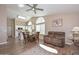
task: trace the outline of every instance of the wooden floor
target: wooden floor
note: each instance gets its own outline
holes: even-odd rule
[[[2,55],[6,54],[4,55],[14,55],[15,53],[15,55],[20,53],[26,50],[26,49],[30,49],[38,43],[34,42],[30,42],[32,43],[28,42],[26,43],[28,44],[24,44],[24,42],[20,40],[10,39],[9,39],[7,44],[1,45],[0,46],[0,54]],[[28,45],[29,45],[29,46],[28,47]]]
[[[30,49],[34,48],[34,46],[37,46],[39,44],[38,42],[27,42],[25,45],[24,42],[20,40],[17,40],[17,41],[15,39],[9,39],[7,44],[4,44],[4,45],[0,45],[0,53],[1,55],[17,55],[19,54],[26,51],[26,50],[29,51]],[[70,47],[69,45],[65,45],[65,47],[64,48],[56,47],[57,46],[49,45],[49,44],[44,44],[44,45],[51,47],[57,50],[58,51],[58,54],[57,55],[76,55],[79,54],[79,47],[76,47],[77,46],[71,45]],[[39,54],[40,52],[38,52]],[[49,55],[50,55],[50,52]],[[37,50],[37,51],[39,51]],[[43,44],[43,43],[42,43]],[[35,50],[36,51],[36,50]],[[27,53],[27,52],[26,52]],[[44,52],[43,52],[44,53]],[[53,54],[52,54],[53,55]]]

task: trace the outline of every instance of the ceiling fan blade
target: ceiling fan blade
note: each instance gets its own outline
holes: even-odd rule
[[[39,4],[33,4],[33,8],[37,8],[35,7]]]
[[[33,9],[28,9],[25,11],[29,11]]]
[[[45,9],[36,8],[36,10],[44,11],[43,10]]]
[[[26,5],[32,8],[32,6],[28,4],[24,4]]]
[[[35,15],[36,14],[36,10],[34,10]]]

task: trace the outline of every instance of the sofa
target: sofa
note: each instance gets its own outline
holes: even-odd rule
[[[50,44],[56,46],[60,47],[64,47],[65,43],[65,32],[58,32],[50,31],[49,30],[48,35],[44,35],[44,43]]]

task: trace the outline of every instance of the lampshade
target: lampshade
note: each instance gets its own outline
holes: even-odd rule
[[[71,30],[74,31],[79,31],[79,27],[75,27]]]

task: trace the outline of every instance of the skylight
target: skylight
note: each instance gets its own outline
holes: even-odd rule
[[[20,4],[17,6],[21,7],[24,7],[24,4]]]
[[[26,18],[22,16],[18,16],[18,18],[22,19],[26,19]]]

